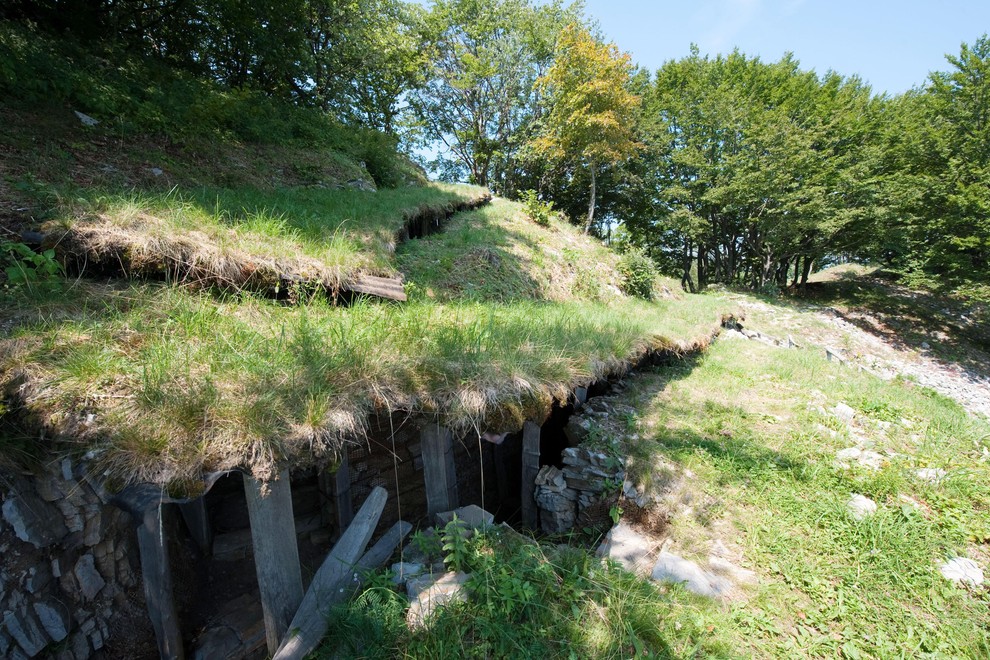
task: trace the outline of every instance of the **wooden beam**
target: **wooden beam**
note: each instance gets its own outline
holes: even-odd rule
[[[379,520],[387,499],[387,493],[382,487],[375,487],[365,501],[350,525],[330,552],[313,579],[291,622],[289,631],[278,648],[273,652],[275,660],[302,659],[320,643],[328,627],[329,608],[352,592],[342,588],[353,580],[355,566],[364,551]]]
[[[364,275],[346,283],[341,287],[343,291],[405,302],[407,298],[402,281],[396,278],[389,278]]]
[[[276,652],[303,597],[303,590],[300,563],[292,507],[290,482],[288,470],[283,468],[276,479],[266,482],[260,482],[248,474],[244,474],[244,486],[250,520],[253,550],[265,623],[267,644],[270,653]]]
[[[200,497],[194,500],[177,504],[192,538],[204,556],[210,556],[212,552],[213,533],[205,503],[205,497]]]
[[[142,570],[142,578],[146,604],[156,636],[160,659],[180,660],[185,657],[174,597],[171,570],[169,562],[168,541],[164,533],[162,509],[164,505],[160,503],[144,510],[143,518],[137,529],[138,546]]]
[[[537,509],[535,499],[535,480],[540,468],[540,441],[541,427],[532,421],[526,421],[523,430],[522,470],[521,489],[521,512],[523,524],[531,529],[535,529],[537,525]]]
[[[458,506],[456,474],[453,458],[453,440],[451,431],[434,423],[429,423],[421,430],[421,443],[427,501],[427,514],[430,519],[437,513],[450,510]]]

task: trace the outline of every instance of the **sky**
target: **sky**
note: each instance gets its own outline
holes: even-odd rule
[[[758,56],[765,61],[776,61],[785,53],[791,51],[804,69],[812,69],[821,74],[831,69],[845,76],[859,75],[878,93],[899,94],[924,83],[930,71],[950,69],[944,54],[958,54],[962,42],[971,44],[990,29],[990,0],[696,0],[586,0],[586,12],[598,20],[607,39],[615,42],[620,49],[630,53],[637,64],[654,71],[666,61],[687,56],[692,42],[697,44],[702,54],[728,53],[737,47],[748,56]]]

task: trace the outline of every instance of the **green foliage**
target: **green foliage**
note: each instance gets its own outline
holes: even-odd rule
[[[636,248],[629,248],[621,257],[618,263],[618,269],[623,278],[622,287],[625,293],[649,300],[653,299],[659,273],[655,263],[643,250]]]
[[[24,286],[30,288],[34,285],[49,286],[55,284],[62,273],[62,266],[55,260],[55,252],[52,248],[38,253],[23,243],[0,240],[0,265],[7,277],[8,286]]]
[[[526,214],[535,222],[539,225],[545,227],[549,227],[557,214],[554,210],[552,201],[543,201],[539,199],[538,194],[535,190],[532,189],[521,192],[521,198]]]
[[[538,81],[537,86],[547,94],[548,111],[540,120],[539,130],[528,145],[533,157],[548,159],[552,162],[575,162],[590,173],[590,197],[585,232],[593,225],[596,202],[596,179],[599,168],[618,164],[634,155],[640,146],[635,139],[634,129],[640,98],[628,89],[632,67],[628,54],[620,54],[615,44],[600,44],[587,28],[572,23],[564,29],[557,42],[555,62]]]

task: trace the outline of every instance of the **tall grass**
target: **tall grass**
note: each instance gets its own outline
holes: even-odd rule
[[[518,428],[526,418],[543,418],[554,399],[565,399],[572,387],[625,369],[628,362],[651,348],[686,346],[690,338],[706,338],[718,322],[714,305],[656,304],[629,301],[608,307],[592,303],[437,304],[422,302],[399,306],[362,303],[341,309],[316,299],[294,308],[244,295],[219,299],[174,288],[138,285],[110,295],[100,288],[80,286],[68,293],[75,310],[70,319],[41,318],[0,345],[0,371],[5,386],[23,377],[28,381],[27,407],[56,426],[68,423],[67,411],[84,410],[96,413],[99,428],[127,474],[157,482],[237,465],[263,469],[277,459],[311,460],[335,451],[342,441],[359,437],[367,414],[376,408],[435,414],[455,429],[504,430]],[[32,301],[19,300],[20,313],[30,313]]]

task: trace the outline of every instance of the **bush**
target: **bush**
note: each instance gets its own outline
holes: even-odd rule
[[[526,214],[535,222],[541,226],[545,227],[549,227],[553,219],[557,216],[558,212],[554,211],[552,201],[544,202],[538,199],[537,191],[529,189],[521,193],[521,200],[524,206]]]
[[[654,299],[654,291],[659,274],[655,263],[641,248],[630,248],[622,256],[618,265],[618,269],[623,278],[622,287],[626,294],[650,300]]]

